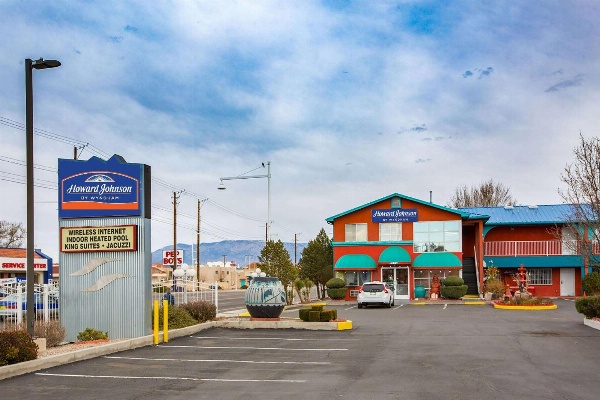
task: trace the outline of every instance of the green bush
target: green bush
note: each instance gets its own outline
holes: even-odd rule
[[[104,332],[90,328],[87,328],[83,331],[78,333],[77,338],[78,341],[86,341],[99,340],[108,339],[108,332]]]
[[[216,319],[216,307],[214,303],[203,301],[197,302],[192,302],[180,305],[180,307],[184,309],[197,321],[200,323]]]
[[[309,312],[312,311],[310,308],[301,308],[299,311],[299,318],[303,321],[308,322],[309,320]]]
[[[450,276],[442,280],[442,285],[450,287],[455,286],[463,286],[465,281],[461,278],[457,276]]]
[[[345,288],[346,286],[346,281],[340,278],[332,278],[326,282],[326,286],[328,289],[337,288]]]
[[[316,311],[310,310],[309,313],[309,322],[318,322],[320,321],[320,317],[321,311]]]
[[[327,322],[333,320],[331,319],[335,319],[334,316],[334,310],[323,310],[320,314],[320,322]]]
[[[343,287],[344,288],[331,288],[327,289],[327,293],[330,298],[334,300],[340,300],[345,299],[347,291],[347,288]]]
[[[590,296],[586,297],[577,298],[575,304],[576,309],[579,313],[584,314],[586,318],[600,317],[600,296]]]
[[[34,337],[45,338],[47,347],[53,347],[62,343],[66,335],[66,330],[60,323],[58,320],[51,320],[47,322],[36,321],[34,328]],[[21,324],[5,322],[4,330],[9,331],[27,331],[27,324],[25,319]]]
[[[582,280],[582,287],[585,292],[588,296],[600,295],[600,272],[593,272],[586,275]]]
[[[28,334],[26,331],[0,331],[0,366],[15,364],[21,362],[33,360],[37,358],[38,347]]]
[[[441,289],[441,293],[442,297],[449,299],[459,299],[466,295],[468,289],[468,285],[464,285],[460,286],[442,286]]]
[[[185,309],[179,306],[168,306],[168,329],[176,329],[194,325],[195,325],[199,322],[195,318],[191,316],[189,312]],[[163,319],[164,314],[163,307],[160,307],[159,312],[159,330],[163,330]],[[154,313],[152,313],[152,326],[154,326]]]
[[[244,284],[244,285],[241,286],[241,289],[247,289],[248,287],[248,286]]]

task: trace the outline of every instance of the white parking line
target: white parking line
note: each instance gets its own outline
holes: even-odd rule
[[[246,340],[244,341],[253,340],[273,340],[296,341],[331,341],[335,342],[346,341],[360,341],[360,339],[331,339],[321,338],[323,339],[317,338],[294,338],[272,337],[224,337],[194,336],[190,336],[191,338],[200,339],[238,340]]]
[[[394,308],[396,309],[400,308],[404,306],[404,304],[401,304],[398,306]]]
[[[188,362],[207,362],[230,363],[264,364],[273,364],[296,365],[330,365],[330,362],[309,362],[281,361],[262,361],[240,360],[216,359],[185,359],[163,358],[155,358],[133,357],[105,356],[103,358],[112,359],[141,360],[146,361],[159,361]]]
[[[445,302],[443,309],[445,310],[447,308],[448,304],[446,303]]]
[[[291,348],[271,347],[258,347],[242,346],[238,347],[230,346],[199,346],[177,345],[170,345],[166,346],[164,345],[160,345],[156,347],[163,348],[187,348],[210,349],[232,349],[255,350],[271,350],[294,351],[346,351],[349,349],[344,349],[334,348],[330,349],[316,348],[305,348],[295,349]]]
[[[356,308],[358,306],[354,306],[344,309],[344,311]]]
[[[107,379],[136,379],[167,380],[176,380],[199,381],[228,382],[248,382],[271,383],[306,383],[306,380],[289,380],[281,379],[283,380],[267,379],[231,379],[209,378],[178,377],[164,376],[125,376],[103,375],[91,375],[69,374],[40,373],[36,373],[36,375],[46,376],[63,377],[88,378]]]

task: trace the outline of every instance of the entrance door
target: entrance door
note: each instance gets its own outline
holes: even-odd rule
[[[400,267],[398,268],[382,268],[382,281],[388,283],[392,283],[394,288],[394,299],[410,299],[410,294],[409,279],[409,269],[406,267]]]
[[[560,268],[560,296],[575,296],[575,268]]]

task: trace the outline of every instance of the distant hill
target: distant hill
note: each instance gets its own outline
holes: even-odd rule
[[[223,255],[226,255],[226,261],[234,262],[242,266],[249,262],[258,262],[258,257],[264,247],[265,242],[260,240],[227,240],[219,242],[203,243],[200,244],[200,257],[201,263],[223,261]],[[178,243],[177,248],[184,251],[184,264],[193,265],[196,257],[196,245]],[[172,250],[174,245],[169,245],[152,252],[152,263],[162,263],[163,250]],[[284,246],[289,253],[292,262],[294,262],[294,243],[284,243]],[[297,243],[297,261],[300,260],[301,253],[308,243]]]

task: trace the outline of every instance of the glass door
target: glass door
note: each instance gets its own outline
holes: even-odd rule
[[[409,279],[409,269],[406,267],[401,267],[399,268],[382,268],[382,281],[386,283],[393,288],[394,292],[394,299],[410,299],[410,294]]]

